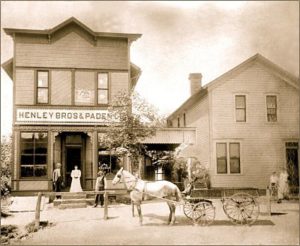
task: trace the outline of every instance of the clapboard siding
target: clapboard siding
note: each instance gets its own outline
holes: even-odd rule
[[[112,72],[110,75],[111,83],[110,87],[111,91],[110,97],[111,95],[111,100],[113,101],[118,94],[122,92],[123,93],[129,93],[129,80],[128,76],[129,76],[127,72]]]
[[[265,188],[269,181],[270,174],[281,166],[285,166],[285,142],[289,139],[299,139],[299,92],[293,87],[272,74],[261,64],[255,63],[234,77],[223,83],[211,91],[212,101],[210,106],[212,109],[212,142],[211,146],[212,160],[211,166],[212,170],[211,180],[214,187],[252,187]],[[225,174],[225,175],[216,174],[216,142],[225,142],[240,142],[241,146],[241,163],[242,173],[238,175]],[[247,119],[245,123],[239,123],[235,122],[235,94],[246,95],[246,105]],[[266,97],[268,94],[277,96],[278,120],[273,123],[267,122]]]
[[[213,138],[229,138],[233,136],[238,136],[241,138],[255,138],[262,134],[266,137],[275,135],[281,138],[291,138],[299,135],[298,127],[299,123],[299,96],[297,90],[283,81],[267,72],[261,65],[256,64],[245,71],[238,76],[224,83],[212,91],[212,108]],[[246,101],[247,121],[244,123],[235,122],[235,94],[246,94]],[[266,97],[269,94],[277,96],[278,117],[278,121],[274,123],[267,122]]]
[[[34,81],[35,81],[34,77],[35,73],[34,70],[26,69],[16,69],[15,86],[15,103],[18,104],[27,104],[31,105],[34,104]]]
[[[209,104],[208,99],[208,95],[204,98],[199,102],[198,102],[191,108],[185,112],[186,116],[186,121],[187,127],[197,127],[196,136],[196,144],[190,146],[184,150],[183,150],[181,155],[187,157],[197,157],[202,165],[209,168],[209,125],[208,106]]]
[[[71,98],[72,78],[72,72],[70,71],[62,71],[55,70],[51,71],[51,104],[56,105],[71,105]]]
[[[100,38],[97,41],[97,45],[93,45],[76,32],[71,32],[55,42],[46,44],[47,43],[30,43],[27,39],[25,43],[20,38],[16,44],[16,66],[43,67],[82,68],[107,69],[128,69],[128,51],[127,40],[120,40],[104,38]]]

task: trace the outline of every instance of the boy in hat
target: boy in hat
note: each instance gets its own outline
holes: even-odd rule
[[[95,187],[95,191],[103,191],[105,189],[106,183],[105,173],[101,170],[97,173],[97,177]],[[102,194],[97,194],[95,199],[95,203],[93,207],[97,207],[100,199],[100,203],[101,207],[103,206],[104,202],[104,195]]]

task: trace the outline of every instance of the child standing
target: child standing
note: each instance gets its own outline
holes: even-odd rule
[[[105,173],[101,170],[100,170],[97,175],[97,177],[95,187],[95,191],[103,191],[105,189],[106,183]],[[101,208],[104,204],[104,195],[102,194],[97,194],[95,199],[95,203],[93,207],[97,207],[100,199],[100,202]]]

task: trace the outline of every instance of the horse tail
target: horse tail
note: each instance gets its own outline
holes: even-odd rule
[[[183,199],[181,193],[181,192],[177,186],[176,187],[175,193],[176,197],[176,201],[178,201],[178,202],[182,200]]]

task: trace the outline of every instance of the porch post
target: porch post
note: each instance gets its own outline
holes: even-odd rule
[[[93,131],[91,136],[92,148],[92,169],[93,167],[92,176],[93,178],[92,187],[95,187],[96,177],[97,179],[98,165],[98,141],[97,130]]]

